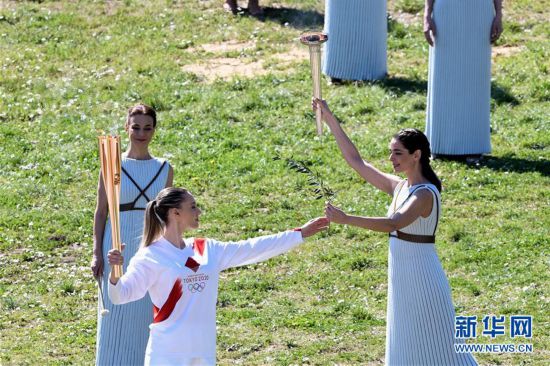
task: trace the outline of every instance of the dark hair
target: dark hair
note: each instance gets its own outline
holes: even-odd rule
[[[188,198],[189,193],[186,189],[173,187],[169,187],[160,191],[154,200],[150,201],[147,205],[145,213],[144,229],[141,244],[142,247],[147,247],[156,239],[160,236],[162,228],[166,226],[168,222],[168,211],[172,208],[179,208],[182,202],[183,202]]]
[[[130,122],[130,118],[137,115],[143,115],[150,116],[153,120],[153,127],[156,127],[157,121],[156,115],[156,111],[151,107],[147,105],[141,103],[129,108],[126,123],[128,124]]]
[[[403,144],[403,145],[411,154],[418,150],[421,152],[420,162],[422,175],[430,181],[441,192],[442,188],[441,181],[433,170],[430,164],[430,158],[431,154],[430,145],[428,140],[424,133],[417,129],[408,128],[400,131],[396,134],[393,137]]]

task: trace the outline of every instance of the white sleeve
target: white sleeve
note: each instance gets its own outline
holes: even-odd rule
[[[151,286],[155,281],[158,274],[154,268],[150,260],[138,254],[136,254],[131,260],[126,272],[119,280],[115,286],[109,280],[108,295],[112,303],[118,305],[138,300],[144,297]]]
[[[286,252],[303,242],[301,231],[287,231],[276,234],[254,238],[232,243],[215,242],[214,245],[217,251],[218,267],[220,271],[228,268],[246,265],[263,261]]]

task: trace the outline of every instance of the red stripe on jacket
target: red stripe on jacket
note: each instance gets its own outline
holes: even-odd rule
[[[194,239],[193,250],[201,256],[203,256],[206,239],[204,238],[196,238]]]
[[[183,294],[183,290],[182,286],[181,279],[178,278],[175,282],[173,287],[166,301],[161,309],[153,305],[153,323],[157,323],[161,322],[165,320],[170,316],[174,309],[177,303]]]

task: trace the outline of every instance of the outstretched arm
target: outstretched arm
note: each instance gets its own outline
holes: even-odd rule
[[[364,161],[360,155],[356,147],[346,134],[324,100],[314,99],[313,104],[314,109],[320,108],[322,112],[322,116],[329,127],[346,162],[366,181],[382,191],[392,195],[396,185],[402,180],[398,177],[390,174],[383,173],[372,165]]]
[[[286,252],[304,241],[302,240],[317,233],[327,228],[329,221],[324,217],[311,220],[299,229],[283,232],[277,234],[258,237],[233,243],[217,243],[218,259],[218,267],[220,271],[228,268],[246,265],[263,261]]]
[[[405,205],[389,217],[365,217],[348,215],[338,208],[328,203],[325,210],[327,218],[332,222],[360,227],[379,232],[393,232],[409,225],[413,222],[420,216],[427,217],[430,213],[432,209],[432,205],[433,201],[432,194],[425,190],[419,190],[409,199]]]

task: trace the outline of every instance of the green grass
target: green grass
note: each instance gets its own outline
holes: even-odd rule
[[[393,2],[395,10],[413,14],[423,11],[425,1],[419,0],[397,0]]]
[[[229,15],[221,10],[221,1],[129,1],[120,2],[19,1],[0,4],[0,365],[91,364],[94,359],[97,308],[96,288],[88,267],[92,246],[92,223],[98,171],[96,136],[99,130],[121,132],[127,106],[142,100],[159,110],[159,126],[152,149],[155,155],[168,157],[175,168],[175,184],[191,189],[204,211],[203,224],[197,235],[233,240],[287,229],[322,213],[323,204],[305,193],[307,178],[289,171],[275,156],[293,157],[309,162],[338,194],[335,203],[356,214],[384,216],[390,198],[366,185],[345,165],[330,135],[317,139],[309,103],[311,84],[307,58],[278,66],[271,54],[301,46],[294,40],[302,30],[322,27],[323,2],[284,0],[287,10],[269,9],[266,19]],[[481,317],[487,314],[531,314],[534,318],[534,353],[523,355],[477,355],[480,364],[545,364],[550,349],[548,268],[550,242],[549,63],[549,1],[505,1],[505,33],[497,46],[518,47],[516,52],[493,59],[492,138],[493,154],[477,167],[443,160],[433,163],[444,182],[443,215],[438,235],[438,252],[453,289],[453,297],[458,313]],[[380,364],[384,356],[387,279],[387,236],[353,228],[333,226],[328,233],[311,240],[290,254],[251,267],[224,272],[220,287],[218,319],[218,356],[220,364]],[[402,127],[424,127],[427,66],[427,47],[418,24],[405,25],[391,19],[389,37],[389,78],[379,82],[324,87],[325,95],[365,157],[383,169],[390,171],[386,150],[390,136]],[[267,61],[273,71],[264,76],[207,82],[202,76],[180,71],[183,67],[217,55],[189,50],[204,44],[228,41],[257,42],[244,56]],[[421,11],[421,1],[396,1],[389,10]],[[240,52],[231,51],[224,57],[240,57]],[[504,336],[502,343],[517,342]]]

